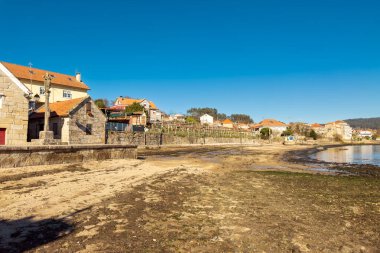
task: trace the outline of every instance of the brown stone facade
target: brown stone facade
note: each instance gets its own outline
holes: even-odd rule
[[[68,128],[69,132],[68,134],[69,144],[105,144],[105,130],[106,118],[104,114],[100,111],[91,98],[87,98],[79,106],[70,113],[70,118],[68,122]],[[91,112],[87,112],[87,102],[91,107]],[[91,126],[91,135],[85,130],[89,131],[88,126]]]
[[[45,165],[53,164],[76,163],[91,161],[95,161],[111,159],[137,159],[137,146],[129,145],[60,145],[48,146],[42,145],[44,146],[4,146],[0,147],[0,168],[4,168],[28,166]]]
[[[71,109],[68,115],[51,117],[49,121],[50,130],[54,132],[54,139],[60,139],[62,144],[105,144],[105,129],[106,117],[98,108],[90,97],[86,97],[78,105]],[[31,118],[29,124],[29,139],[38,139],[38,133],[43,130],[44,118]]]
[[[5,145],[25,145],[27,140],[28,118],[29,100],[25,97],[25,93],[2,72],[0,70],[0,99],[3,101],[0,101],[0,131],[5,132]]]

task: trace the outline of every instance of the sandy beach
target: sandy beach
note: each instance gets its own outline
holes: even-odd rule
[[[2,169],[0,177],[0,252],[305,252],[380,252],[380,177],[375,176],[332,173],[318,169],[318,164],[314,165],[289,159],[290,151],[300,154],[310,146],[267,145],[263,146],[208,146],[152,148],[139,150],[139,160],[113,160],[80,164],[55,165]]]

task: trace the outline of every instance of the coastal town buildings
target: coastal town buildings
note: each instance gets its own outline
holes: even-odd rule
[[[264,120],[253,126],[254,131],[258,131],[259,132],[264,128],[268,128],[272,130],[272,134],[277,135],[279,135],[287,129],[287,125],[284,123],[280,121],[273,119],[264,119]]]
[[[314,123],[310,125],[311,129],[315,131],[318,135],[323,136],[325,135],[326,131],[326,129],[324,125],[318,123]]]
[[[106,117],[95,104],[90,96],[51,103],[50,102],[49,107],[51,114],[49,122],[50,129],[54,132],[54,139],[58,140],[62,144],[105,144],[105,131]],[[43,130],[44,124],[45,107],[43,105],[29,116],[29,123],[28,140],[35,140],[39,138],[39,132]]]
[[[203,125],[211,125],[209,126],[213,125],[214,121],[214,119],[211,115],[207,114],[205,114],[201,116],[200,119],[200,123]]]
[[[48,72],[54,78],[51,80],[50,97],[51,102],[63,101],[78,98],[86,97],[88,92],[89,88],[86,84],[82,82],[81,76],[80,72],[73,76],[40,69],[18,65],[13,63],[1,62],[2,66],[3,66],[20,82],[31,92],[34,99],[38,98],[38,102],[43,103],[45,100],[45,93],[44,82],[43,78],[44,74]]]
[[[112,109],[124,109],[125,111],[125,107],[132,105],[133,103],[137,103],[141,105],[146,111],[148,114],[148,123],[152,124],[161,123],[162,123],[163,119],[163,116],[161,112],[153,102],[146,99],[135,99],[124,97],[121,97],[117,98],[114,104],[115,105],[109,108]]]
[[[221,124],[222,127],[231,129],[235,127],[234,126],[233,122],[229,119],[226,119],[222,121]]]
[[[352,136],[353,130],[346,122],[339,120],[338,121],[327,123],[325,125],[325,131],[326,129],[325,137],[332,139],[340,138],[345,141],[347,141],[352,140]]]

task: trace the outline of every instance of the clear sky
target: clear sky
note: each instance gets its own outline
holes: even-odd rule
[[[25,65],[32,61],[34,67],[70,74],[80,71],[84,80],[91,88],[90,94],[94,98],[104,97],[113,100],[119,95],[152,99],[160,108],[168,113],[185,113],[189,107],[214,107],[225,113],[245,113],[251,115],[256,122],[268,117],[286,121],[326,122],[339,119],[380,116],[380,1],[376,0],[228,0],[180,0],[70,1],[42,1],[0,0],[1,15],[0,60]]]

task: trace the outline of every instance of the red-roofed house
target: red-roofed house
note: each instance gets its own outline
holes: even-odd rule
[[[91,98],[88,96],[86,97],[80,98],[57,102],[50,103],[49,106],[51,113],[49,121],[50,128],[54,133],[54,139],[59,139],[62,143],[73,144],[105,144],[105,131],[106,117],[95,104]],[[28,140],[39,139],[39,132],[43,130],[44,124],[45,107],[42,106],[30,115],[29,119]]]
[[[90,88],[86,84],[82,82],[80,73],[78,73],[74,76],[68,75],[40,69],[29,67],[19,65],[5,62],[0,62],[0,65],[5,68],[16,79],[20,82],[32,93],[32,97],[37,96],[39,97],[39,102],[44,102],[45,98],[44,93],[45,93],[43,76],[47,72],[53,76],[51,83],[50,93],[50,101],[53,102],[68,100],[72,99],[85,97],[88,95],[87,93]]]
[[[226,119],[221,122],[221,126],[225,128],[231,128],[231,130],[234,126],[233,123],[230,119]]]
[[[280,121],[278,121],[274,119],[264,119],[264,120],[257,124],[253,126],[254,130],[257,131],[261,131],[261,129],[266,128],[268,128],[272,130],[272,133],[276,134],[280,134],[287,129],[287,125],[284,123]]]
[[[133,103],[137,103],[144,107],[144,109],[148,112],[149,120],[148,118],[149,123],[153,124],[156,123],[161,123],[163,119],[162,114],[161,112],[153,102],[146,99],[135,99],[124,97],[121,97],[117,98],[113,106],[108,109],[114,110],[116,109],[121,110],[125,110],[125,107],[128,106],[132,105]]]

